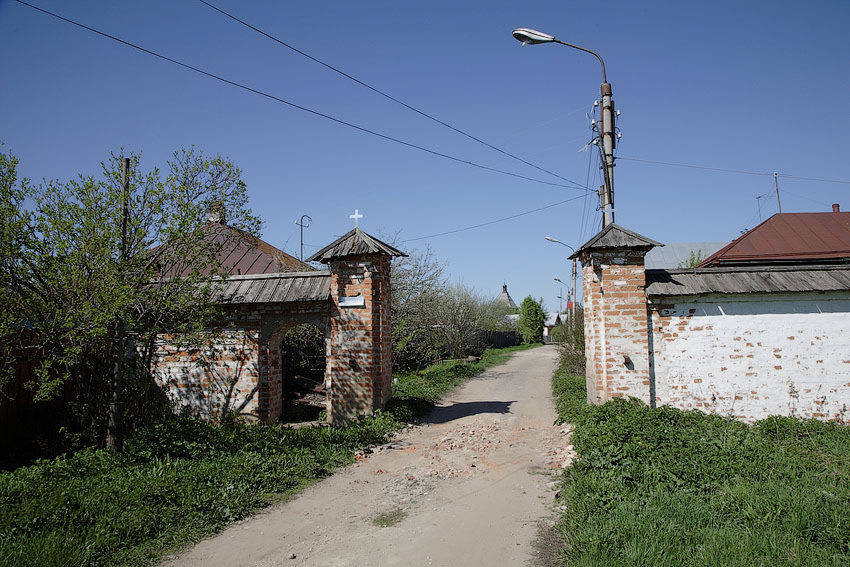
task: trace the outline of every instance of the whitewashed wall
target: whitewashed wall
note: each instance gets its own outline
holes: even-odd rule
[[[650,372],[656,403],[687,409],[699,409],[750,421],[777,414],[845,421],[850,421],[850,296],[812,294],[779,295],[761,295],[676,298],[654,298],[650,306],[651,325],[649,349],[652,361]]]

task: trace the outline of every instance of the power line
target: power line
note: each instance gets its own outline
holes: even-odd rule
[[[657,161],[627,157],[619,156],[618,159],[661,165],[681,167],[731,173],[761,176],[773,176],[773,172],[762,172],[743,170],[720,168],[691,164]],[[849,180],[841,180],[817,178],[797,176],[784,173],[778,173],[779,176],[792,179],[832,183],[846,184],[850,184]]]
[[[840,180],[817,178],[805,177],[797,176],[789,174],[779,173],[779,176],[782,177],[799,180],[803,180],[821,182],[831,183],[846,184],[850,184],[850,181],[846,180]]]
[[[266,32],[205,0],[197,0],[203,4],[236,22],[293,51],[339,74],[376,93],[426,118],[487,147],[531,167],[573,184],[580,186],[580,184],[561,175],[537,165],[511,153],[485,141],[427,113],[343,71],[336,67],[317,58]]]
[[[530,177],[516,173],[488,166],[474,162],[396,138],[300,105],[268,93],[231,80],[140,46],[73,20],[21,0],[14,0],[21,4],[60,20],[163,60],[203,75],[297,109],[368,134],[440,157],[484,170],[551,186],[588,191],[590,190],[575,183],[575,187]]]
[[[432,238],[461,232],[490,225],[520,217],[547,209],[573,201],[579,199],[584,198],[584,194],[544,206],[505,217],[473,225],[435,234],[424,236],[403,240],[400,242],[409,242]]]

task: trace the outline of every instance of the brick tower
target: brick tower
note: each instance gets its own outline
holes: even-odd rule
[[[582,265],[587,395],[588,403],[601,404],[613,397],[636,397],[649,404],[651,400],[650,389],[648,317],[645,284],[645,272],[644,257],[649,250],[662,244],[611,223],[577,250],[570,258],[578,258]]]
[[[402,252],[356,228],[310,257],[307,261],[318,261],[328,265],[331,276],[330,290],[331,310],[326,372],[326,385],[328,396],[328,420],[335,424],[371,414],[385,405],[391,394],[392,367],[390,266],[392,257],[407,255]]]

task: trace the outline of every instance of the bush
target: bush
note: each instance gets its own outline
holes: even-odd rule
[[[574,319],[569,327],[564,325],[554,328],[559,331],[555,340],[559,343],[559,350],[561,365],[567,372],[579,375],[584,376],[586,368],[583,308],[577,308]]]

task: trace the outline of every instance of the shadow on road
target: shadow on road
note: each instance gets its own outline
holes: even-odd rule
[[[460,402],[445,406],[438,406],[433,409],[423,421],[426,423],[436,424],[445,423],[465,417],[480,414],[505,414],[510,412],[510,407],[516,400],[510,401],[490,401]]]

